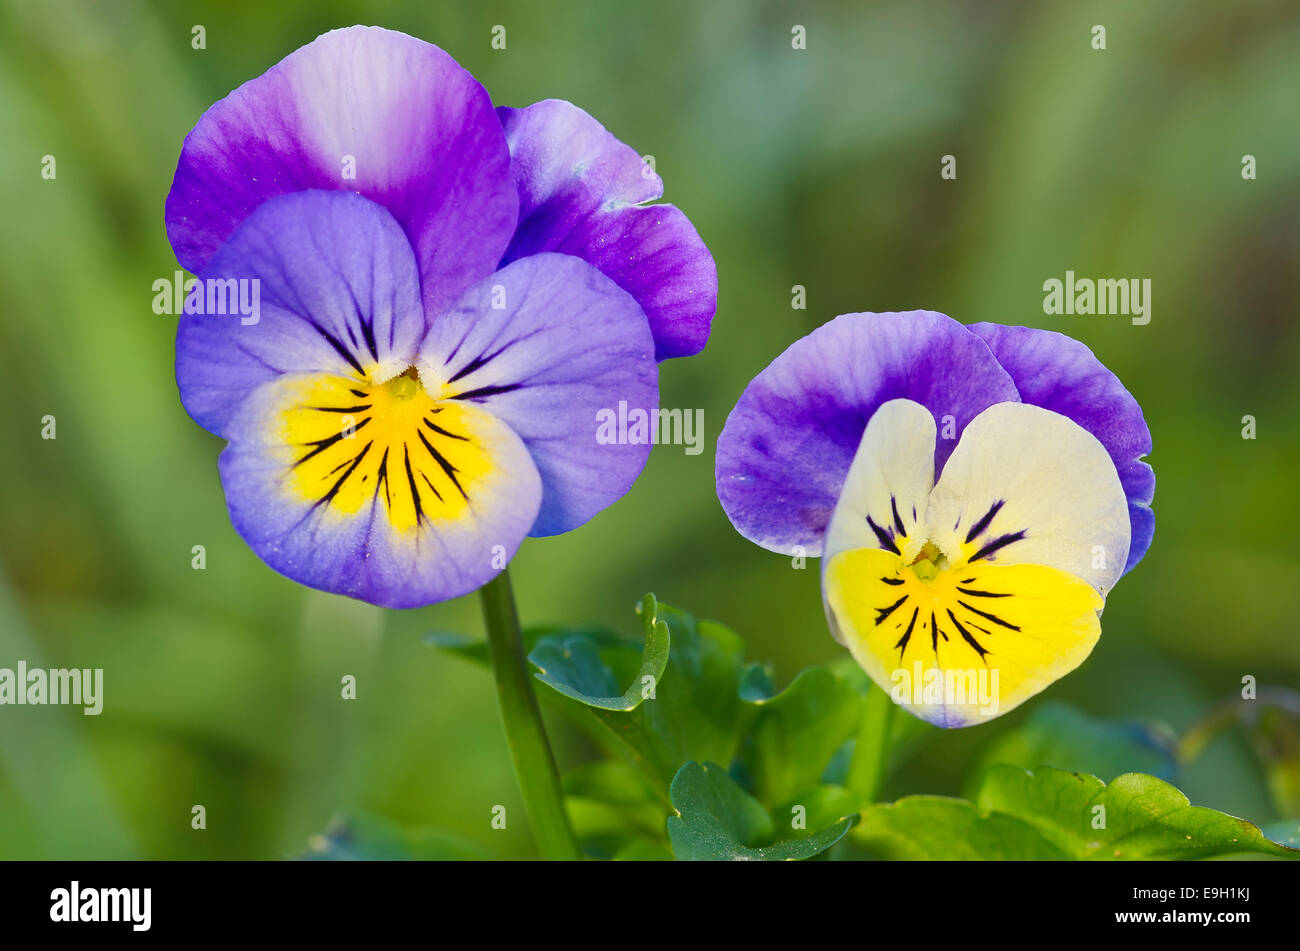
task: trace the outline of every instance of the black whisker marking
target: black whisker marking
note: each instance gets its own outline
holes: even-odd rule
[[[375,361],[379,359],[372,315],[369,321],[362,319],[360,322],[362,331],[367,347]]]
[[[873,531],[878,539],[882,548],[896,554],[900,554],[899,550],[888,532],[876,524],[869,514],[866,519],[869,526]]]
[[[904,580],[900,578],[880,578],[882,583],[893,586],[904,584]]]
[[[323,505],[327,505],[336,495],[345,482],[356,469],[367,453],[372,443],[368,442],[353,460],[348,468],[339,478],[323,497],[313,504],[313,510]]]
[[[976,609],[960,599],[958,603],[969,611],[994,623],[1011,630],[1018,631],[1022,630],[1019,626],[1012,624],[992,614]]]
[[[443,501],[443,498],[436,488],[425,473],[421,470],[421,476],[439,501]]]
[[[300,445],[316,447],[293,463],[294,469],[336,443],[345,437],[345,430],[320,440],[307,442]],[[371,419],[367,418],[351,429],[353,434],[363,428]]]
[[[427,418],[422,421],[426,426],[433,431],[446,437],[462,441],[469,441],[468,436],[457,435],[433,423]]]
[[[908,596],[904,595],[891,605],[885,608],[876,609],[877,613],[877,617],[875,623],[877,627],[884,622],[895,610],[907,600]]]
[[[409,455],[409,447],[404,444],[404,461],[406,473],[408,477],[408,483],[412,494],[417,523],[424,520],[424,513],[421,499],[411,466]]]
[[[391,496],[386,465],[389,451],[386,447],[378,469],[377,482],[375,493],[377,497],[379,483],[383,484],[387,506],[391,512]]]
[[[468,499],[467,495],[456,476],[457,469],[440,453],[434,447],[425,436],[423,432],[417,430],[417,434],[427,450],[448,477],[453,483],[464,499]]]
[[[1015,542],[1024,538],[1026,533],[1023,529],[1014,533],[1005,534],[988,543],[971,557],[968,561],[975,561],[986,557]]]
[[[906,530],[904,526],[896,504],[896,499],[891,495],[891,507],[895,528],[900,536],[906,536]]]
[[[901,655],[905,650],[913,630],[919,611],[919,607],[915,606],[906,630],[900,639],[894,646],[900,649],[900,661]]]
[[[966,543],[970,543],[987,528],[992,520],[1005,503],[1005,500],[997,500],[989,509],[970,529],[965,539]]]
[[[961,636],[978,654],[981,660],[987,663],[984,659],[988,651],[980,645],[970,633],[955,616],[951,609],[947,609],[947,613],[952,620]]]
[[[321,412],[342,413],[350,413],[359,412],[370,409],[372,404],[367,403],[346,407],[305,406],[304,409]]]
[[[359,362],[349,349],[337,338],[326,330],[319,324],[309,319],[309,324],[319,333],[344,360],[355,369],[358,374],[364,375],[364,371]]]
[[[445,397],[449,399],[470,400],[512,392],[521,388],[523,384],[507,384],[505,385],[493,385],[481,387]]]
[[[483,367],[498,355],[500,350],[491,354],[483,353],[468,362],[464,366],[448,379],[448,383],[454,383]]]
[[[959,586],[956,588],[960,592],[970,596],[989,598],[1003,598],[1013,596],[1009,593],[994,593],[981,590],[967,588]]]

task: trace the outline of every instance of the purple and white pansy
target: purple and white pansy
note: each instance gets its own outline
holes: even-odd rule
[[[740,534],[775,552],[821,556],[823,596],[831,629],[878,684],[919,716],[943,726],[964,726],[1008,711],[1082,663],[1096,642],[1104,599],[1119,578],[1138,563],[1152,544],[1154,474],[1142,457],[1151,451],[1151,437],[1138,402],[1083,344],[1056,332],[988,324],[965,326],[939,313],[918,312],[842,315],[792,345],[748,384],[719,437],[716,465],[717,493],[727,515]]]
[[[649,408],[657,404],[657,360],[697,353],[707,340],[718,293],[714,261],[689,220],[673,206],[645,204],[662,195],[662,183],[636,153],[571,103],[549,100],[520,109],[495,109],[482,86],[441,49],[406,35],[369,26],[326,33],[212,106],[185,139],[166,209],[167,232],[179,261],[198,277],[199,294],[178,327],[176,371],[183,406],[200,425],[228,441],[219,469],[234,526],[267,565],[303,584],[391,607],[419,606],[471,592],[498,573],[526,536],[573,530],[626,493],[646,462],[649,445],[598,443],[597,412],[621,402]],[[260,312],[251,320],[217,316],[202,307],[203,293],[252,281]]]

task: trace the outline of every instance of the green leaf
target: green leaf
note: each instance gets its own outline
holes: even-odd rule
[[[1249,822],[1206,808],[1192,806],[1180,791],[1157,777],[1133,773],[1121,775],[1108,785],[1095,777],[1044,767],[1032,772],[998,763],[987,770],[976,801],[919,795],[865,809],[853,841],[876,857],[899,859],[1068,859],[1087,860],[1138,859],[1195,859],[1248,853],[1300,859],[1300,852],[1275,843]]]
[[[620,712],[591,706],[556,689],[555,684],[547,683],[550,688],[536,691],[540,702],[557,711],[612,755],[621,756],[636,764],[653,780],[657,797],[664,806],[668,803],[667,786],[677,765],[655,759],[663,753],[640,720],[623,720]],[[572,653],[575,643],[583,642],[577,650],[586,659],[594,650],[609,670],[609,674],[599,674],[618,680],[616,671],[635,668],[645,658],[639,643],[600,626],[568,627],[549,625],[526,629],[523,633],[524,648],[531,653],[540,642],[548,645],[548,649],[563,651],[566,643]],[[490,664],[485,641],[456,633],[436,631],[425,635],[425,642],[433,647],[486,667]],[[588,672],[579,676],[593,676]]]
[[[626,639],[579,645],[580,634],[540,638],[529,659],[544,672],[539,678],[552,690],[542,692],[560,701],[563,711],[602,745],[636,765],[652,783],[663,803],[668,803],[668,786],[682,764],[693,759],[731,762],[738,748],[741,729],[752,711],[739,697],[743,645],[737,636],[719,624],[698,620],[647,595],[639,610],[647,642],[639,654]],[[653,695],[643,697],[643,678],[655,677]],[[632,685],[621,697],[616,694],[629,679]]]
[[[642,825],[640,821],[631,822],[627,811],[609,804],[576,797],[566,797],[566,811],[582,852],[586,857],[602,860],[609,860],[628,847],[637,843],[659,841],[666,846],[663,834],[664,811],[661,807],[654,810],[649,826]]]
[[[657,617],[655,597],[647,594],[640,608],[645,635],[645,644],[640,665],[628,687],[620,694],[618,676],[602,659],[598,644],[589,636],[573,634],[541,638],[528,656],[531,663],[538,668],[537,678],[563,695],[591,707],[615,711],[631,711],[655,693],[668,662],[671,638],[667,624]]]
[[[997,814],[983,816],[970,801],[949,797],[918,795],[903,798],[894,803],[876,804],[864,810],[853,836],[853,843],[875,858],[893,860],[1057,860],[1071,857],[1049,842],[1033,827],[1015,817]]]
[[[780,803],[820,783],[833,756],[857,731],[862,711],[861,698],[853,688],[824,668],[813,668],[801,672],[786,689],[771,699],[758,701],[747,764],[754,779],[755,793],[762,801]]]
[[[577,796],[620,806],[632,806],[646,802],[654,802],[654,792],[641,774],[624,761],[606,759],[588,762],[569,771],[561,778],[565,795]]]
[[[773,681],[773,674],[769,665],[755,662],[745,665],[741,672],[738,690],[742,700],[751,703],[757,703],[771,698],[776,693]]]
[[[749,706],[742,703],[739,692],[744,650],[743,642],[736,634],[717,622],[697,619],[687,613],[665,605],[659,605],[659,614],[670,627],[673,645],[669,661],[655,701],[643,706],[647,725],[663,742],[666,756],[673,764],[673,775],[683,763],[691,760],[729,763],[738,751],[740,731],[751,714]]]
[[[560,636],[584,637],[600,647],[622,647],[633,643],[628,639],[604,627],[593,625],[567,628],[555,625],[544,625],[527,628],[521,633],[525,652],[531,651],[540,640]],[[424,636],[424,643],[435,649],[455,656],[486,668],[491,666],[486,642],[483,638],[446,631],[431,631]]]
[[[1031,770],[1045,766],[1091,774],[1108,781],[1124,773],[1140,772],[1171,780],[1176,772],[1175,737],[1167,727],[1134,721],[1110,721],[1091,717],[1065,704],[1049,701],[1039,706],[1024,724],[1003,734],[990,743],[971,771],[967,789],[968,797],[974,798],[985,770],[996,762]]]
[[[841,819],[856,814],[862,807],[861,799],[855,792],[842,785],[822,784],[804,790],[798,795],[776,806],[770,812],[778,840],[806,835],[805,829],[819,830],[832,825]],[[798,824],[802,829],[796,827],[796,819]]]
[[[691,762],[683,766],[672,782],[671,796],[676,815],[668,819],[667,826],[673,853],[678,860],[754,860],[773,861],[806,859],[825,851],[841,839],[853,824],[853,818],[845,818],[808,836],[770,844],[775,835],[775,827],[770,816],[756,800],[741,789],[722,768],[716,765]]]
[[[491,858],[481,847],[458,834],[443,830],[425,829],[406,829],[388,819],[368,813],[352,812],[335,818],[322,834],[313,836],[302,859],[321,861],[378,860],[400,861],[413,860],[479,860]]]
[[[567,807],[574,829],[587,853],[602,857],[611,857],[631,843],[644,840],[664,842],[665,805],[638,770],[622,760],[605,759],[585,764],[565,774],[563,781]]]
[[[975,803],[981,812],[1011,813],[1034,826],[1047,839],[1073,857],[1083,859],[1188,859],[1247,853],[1300,859],[1300,852],[1277,845],[1249,822],[1211,809],[1193,806],[1180,790],[1156,777],[1134,773],[1122,774],[1108,785],[1093,776],[1044,767],[1032,772],[1000,764],[987,771]]]

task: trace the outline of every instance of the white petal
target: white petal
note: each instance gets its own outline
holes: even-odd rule
[[[1129,554],[1130,530],[1126,499],[1113,461],[1097,438],[1066,417],[1040,407],[1017,403],[1000,403],[979,414],[964,431],[930,498],[931,538],[954,565],[970,560],[998,564],[1036,564],[1050,566],[1085,580],[1104,596],[1119,577]]]
[[[929,410],[914,401],[899,399],[882,404],[868,421],[828,526],[821,565],[823,572],[837,553],[854,549],[887,547],[885,541],[891,542],[907,562],[913,559],[925,541],[928,496],[933,486],[936,424]],[[833,613],[828,610],[827,615],[833,636],[843,644]]]
[[[926,506],[934,481],[934,454],[937,426],[931,412],[919,403],[899,398],[883,404],[868,421],[828,527],[824,556],[825,560],[846,549],[885,547],[876,528],[891,538],[903,537],[898,550],[910,561],[905,545],[914,555],[925,541],[925,532],[917,528],[926,524]]]

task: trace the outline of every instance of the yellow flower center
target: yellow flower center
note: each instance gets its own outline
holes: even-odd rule
[[[393,378],[384,385],[395,400],[411,400],[422,392],[421,386],[417,369],[413,366],[407,368],[404,372]]]
[[[473,429],[481,411],[472,404],[431,397],[414,366],[385,381],[321,374],[294,382],[278,421],[277,439],[290,450],[288,481],[292,490],[318,507],[353,516],[370,500],[381,503],[394,529],[414,530],[428,520],[458,519],[465,514],[476,487],[494,468],[485,450],[476,443]]]
[[[922,547],[921,551],[909,566],[918,578],[925,582],[933,582],[940,572],[945,571],[949,568],[949,561],[933,542],[927,541]]]

